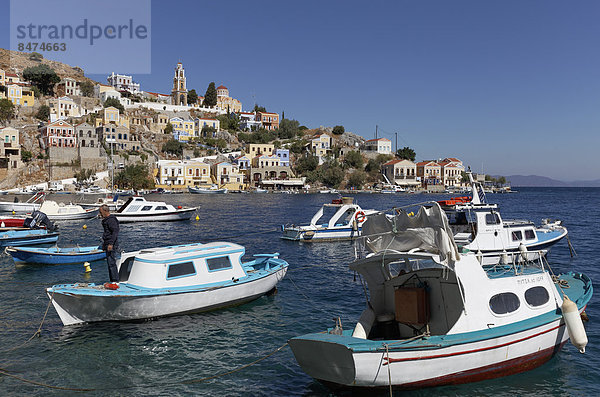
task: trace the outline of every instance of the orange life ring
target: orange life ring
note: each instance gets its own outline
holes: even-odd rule
[[[355,217],[356,221],[360,223],[364,222],[366,218],[366,214],[362,211],[358,211],[355,215]]]

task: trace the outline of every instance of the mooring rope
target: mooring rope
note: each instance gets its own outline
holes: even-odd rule
[[[43,316],[41,321],[37,329],[33,335],[23,343],[12,348],[0,351],[0,352],[5,353],[13,351],[20,348],[28,343],[34,338],[37,336],[41,336],[41,331],[51,304],[52,304],[54,293],[54,291],[51,296]]]

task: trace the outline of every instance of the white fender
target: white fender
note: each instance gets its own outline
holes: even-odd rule
[[[356,338],[366,339],[376,318],[375,313],[371,307],[367,307],[363,312],[360,317],[353,332],[352,336]]]
[[[582,320],[576,304],[566,296],[564,296],[563,303],[561,307],[563,316],[570,338],[571,342],[581,353],[585,353],[585,348],[588,342],[588,340]]]

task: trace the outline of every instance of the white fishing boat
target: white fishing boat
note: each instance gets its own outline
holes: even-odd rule
[[[481,186],[474,182],[471,172],[467,172],[470,179],[473,193],[472,197],[458,197],[447,200],[437,201],[446,212],[456,243],[473,251],[485,253],[517,252],[524,249],[531,250],[549,250],[551,246],[567,236],[568,232],[560,221],[545,221],[539,228],[532,221],[522,220],[506,220],[501,217],[497,204],[488,204]]]
[[[193,194],[224,194],[228,192],[228,188],[219,188],[216,184],[215,186],[214,184],[209,187],[196,187],[190,186],[188,187],[188,191]]]
[[[372,216],[363,227],[365,236],[358,241],[365,251],[358,250],[358,259],[350,265],[350,269],[359,273],[366,282],[369,292],[365,308],[355,326],[345,330],[338,319],[334,328],[293,338],[288,342],[300,366],[307,374],[331,387],[366,389],[374,388],[407,389],[473,382],[522,372],[539,366],[556,354],[568,339],[583,353],[588,340],[579,315],[591,299],[593,289],[589,277],[579,273],[571,273],[553,277],[542,254],[534,261],[528,261],[519,254],[511,254],[512,258],[482,267],[479,256],[472,252],[459,253],[446,218],[438,205],[428,209],[422,208],[414,217],[402,212],[391,220],[382,215]]]
[[[246,250],[240,245],[224,242],[216,242],[208,244],[190,244],[148,249],[122,254],[119,264],[119,283],[103,285],[77,283],[51,286],[46,291],[65,326],[86,322],[135,320],[206,311],[246,303],[270,292],[285,275],[288,267],[287,262],[278,258],[278,254],[265,254],[255,255],[255,259],[248,262],[240,261]]]
[[[361,235],[362,226],[369,215],[377,213],[375,210],[363,210],[358,204],[354,203],[352,197],[346,197],[339,199],[335,199],[330,203],[324,204],[315,214],[308,225],[298,225],[288,224],[282,226],[282,239],[298,241],[331,241],[355,239]]]
[[[13,201],[0,201],[0,212],[4,211],[5,212],[25,213],[29,213],[39,209],[43,200],[44,200],[45,196],[45,192],[38,192],[33,196],[29,198],[26,202],[19,202],[17,198]]]
[[[60,203],[46,199],[41,205],[38,210],[44,213],[51,220],[68,220],[87,219],[92,218],[98,215],[98,208],[94,208],[84,209],[81,205]]]
[[[114,214],[119,222],[162,221],[177,221],[190,219],[197,207],[184,207],[178,206],[177,208],[170,204],[164,202],[148,201],[143,197],[135,196],[129,198]]]

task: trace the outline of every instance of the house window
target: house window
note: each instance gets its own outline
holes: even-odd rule
[[[227,269],[231,269],[232,265],[229,256],[225,256],[223,257],[211,258],[207,258],[206,260],[207,266],[209,271],[217,271]]]
[[[195,275],[196,271],[193,262],[186,262],[182,263],[174,264],[169,266],[167,274],[167,279],[171,279],[190,276]]]

